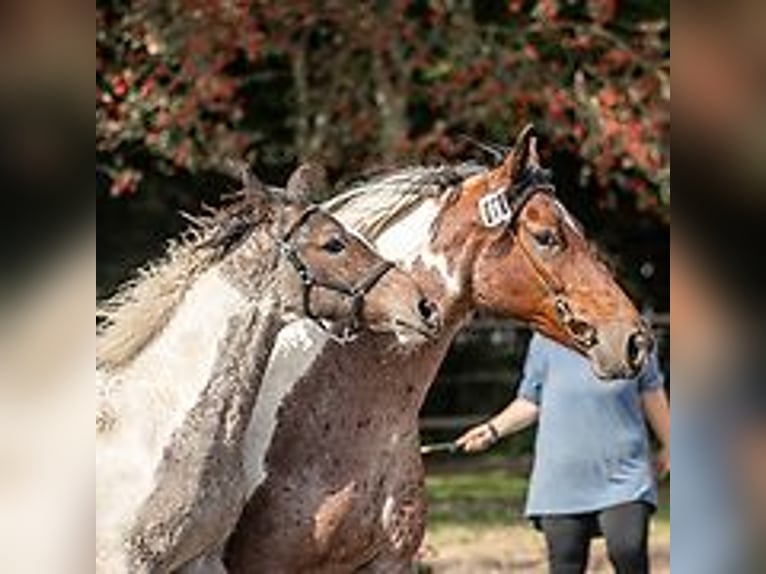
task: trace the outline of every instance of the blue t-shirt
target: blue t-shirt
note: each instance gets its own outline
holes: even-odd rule
[[[540,406],[534,463],[527,500],[526,514],[530,517],[552,514],[571,514],[593,512],[623,503],[642,500],[656,506],[657,496],[647,431],[641,404],[641,393],[659,388],[664,384],[655,354],[635,379],[604,381],[594,375],[587,359],[573,351],[539,335],[534,335],[531,341],[518,395]]]

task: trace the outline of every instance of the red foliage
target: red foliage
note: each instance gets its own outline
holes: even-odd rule
[[[596,22],[600,24],[605,24],[614,19],[617,11],[617,0],[588,0],[587,4],[589,16]]]
[[[129,192],[138,181],[134,173],[123,175],[136,149],[143,149],[165,170],[220,169],[228,158],[263,154],[320,157],[335,171],[351,172],[382,161],[420,159],[435,152],[449,159],[462,148],[450,137],[458,133],[482,133],[502,141],[530,119],[550,135],[555,145],[565,145],[583,158],[585,169],[607,188],[619,186],[636,195],[639,206],[665,211],[669,174],[669,48],[661,26],[639,26],[616,35],[608,27],[619,15],[616,0],[583,0],[578,15],[572,16],[572,3],[558,0],[510,1],[495,22],[478,22],[469,2],[447,8],[439,2],[350,3],[339,0],[296,0],[288,3],[265,0],[135,0],[128,13],[120,2],[107,13],[97,9],[97,154],[120,175],[113,186],[116,193]],[[281,115],[257,107],[265,98],[280,103]]]

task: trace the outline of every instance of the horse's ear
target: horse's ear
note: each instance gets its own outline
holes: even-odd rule
[[[228,159],[225,163],[225,173],[236,179],[240,179],[244,192],[253,191],[263,191],[266,189],[264,185],[255,175],[246,161],[242,160]]]
[[[509,173],[511,181],[516,181],[522,172],[530,168],[534,169],[540,167],[537,149],[537,134],[532,124],[527,124],[521,131],[517,137],[515,143],[511,152],[505,160],[504,165]]]
[[[239,209],[247,209],[264,217],[268,216],[271,210],[276,203],[276,197],[275,192],[263,183],[253,172],[245,161],[239,160],[228,160],[225,166],[229,175],[240,180],[242,187],[235,193],[223,196],[223,199],[234,200],[241,199],[241,202],[235,202]]]
[[[262,193],[267,191],[267,189],[263,182],[258,178],[246,164],[243,164],[240,174],[243,188],[249,192]]]
[[[314,199],[318,199],[327,188],[327,175],[324,167],[316,163],[307,162],[302,164],[293,172],[288,180],[285,191],[289,199],[299,202],[308,202]]]

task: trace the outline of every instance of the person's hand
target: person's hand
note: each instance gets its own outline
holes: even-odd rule
[[[656,474],[659,479],[663,479],[669,475],[670,471],[670,451],[669,447],[663,447],[656,453],[654,462]]]
[[[489,423],[484,423],[470,429],[456,440],[455,444],[466,452],[479,452],[484,450],[496,442],[498,438],[497,434],[493,429]]]

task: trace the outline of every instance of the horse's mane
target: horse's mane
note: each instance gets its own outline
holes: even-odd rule
[[[486,171],[486,167],[473,163],[465,163],[452,166],[445,165],[428,167],[418,166],[409,167],[378,174],[367,180],[354,183],[349,188],[322,204],[329,211],[342,216],[343,222],[370,239],[374,239],[392,224],[408,214],[424,201],[430,198],[448,199],[443,206],[460,193],[462,181],[469,177]]]
[[[98,367],[108,370],[124,365],[141,351],[167,324],[189,288],[199,276],[237,247],[263,220],[253,194],[246,189],[221,208],[202,218],[191,218],[192,224],[179,238],[171,241],[162,256],[140,269],[134,278],[123,284],[114,295],[97,304],[97,335],[96,362]],[[451,199],[460,193],[460,181],[487,170],[482,165],[465,163],[452,166],[414,166],[386,172],[352,183],[348,189],[324,203],[326,210],[342,215],[345,223],[370,239],[374,239],[387,228],[429,198]]]
[[[209,215],[201,217],[187,217],[192,223],[179,237],[170,241],[163,255],[138,270],[134,278],[127,281],[111,297],[97,303],[96,315],[97,325],[96,361],[97,367],[109,370],[123,365],[138,354],[167,324],[189,288],[200,275],[222,259],[245,240],[253,230],[265,220],[250,191],[244,190],[231,198],[228,203],[219,209],[208,208]]]

